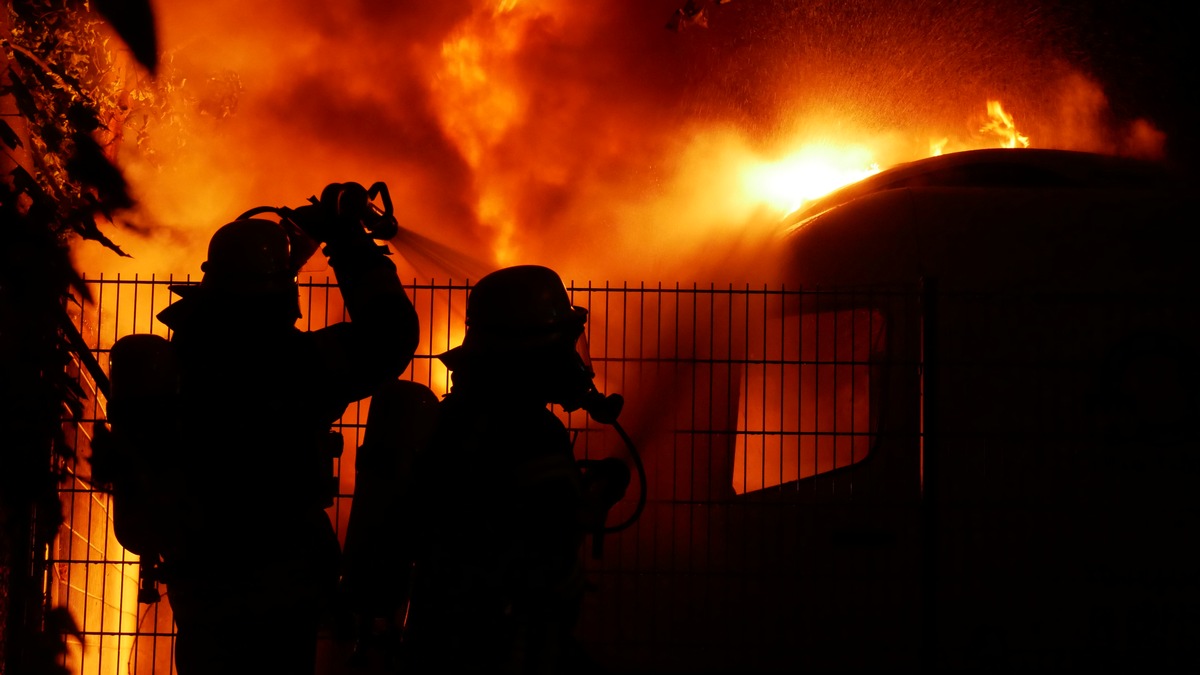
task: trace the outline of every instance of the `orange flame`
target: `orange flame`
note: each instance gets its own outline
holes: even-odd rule
[[[803,143],[798,150],[777,161],[748,161],[744,171],[746,192],[754,201],[786,215],[831,192],[880,171],[881,163],[876,158],[881,152],[869,144]],[[987,100],[987,110],[990,120],[981,130],[1001,137],[1000,148],[1029,147],[1029,138],[1016,130],[1012,115],[1006,112],[998,100]],[[929,141],[928,156],[941,156],[951,142],[948,135]],[[965,143],[955,147],[956,151],[995,146],[985,143]],[[905,161],[919,157],[904,157]]]
[[[987,109],[990,120],[979,131],[993,133],[1000,136],[1002,140],[1002,147],[1008,148],[1025,147],[1029,147],[1029,138],[1017,131],[1013,116],[1005,111],[999,100],[987,100]]]
[[[832,32],[766,32],[763,41],[744,44],[719,31],[666,32],[651,2],[597,8],[558,0],[479,0],[446,7],[434,4],[356,12],[269,2],[252,15],[167,2],[161,15],[166,62],[180,77],[155,90],[162,107],[130,112],[140,146],[124,148],[120,157],[144,211],[139,223],[155,228],[149,240],[127,230],[113,235],[135,258],[123,260],[85,242],[75,254],[88,273],[197,273],[210,232],[233,215],[257,205],[296,206],[331,181],[387,182],[404,228],[495,266],[538,261],[575,278],[690,280],[700,273],[696,260],[723,272],[731,249],[778,226],[779,217],[828,192],[893,164],[984,146],[1029,147],[1032,134],[1046,147],[1153,154],[1163,141],[1154,127],[1136,127],[1118,143],[1101,137],[1104,96],[1064,99],[1056,113],[1027,104],[1068,78],[1044,66],[1005,59],[1006,69],[970,81],[1006,87],[1006,103],[1022,112],[1022,125],[988,93],[913,78],[920,64],[882,58]],[[879,31],[921,47],[908,53],[941,66],[972,68],[972,53],[932,49],[925,25],[907,27],[893,9],[881,9],[869,17]],[[236,73],[237,87],[217,88],[238,98],[227,116],[214,117],[205,105],[213,73]],[[988,118],[969,139],[952,133],[977,100],[987,100]],[[720,28],[740,35],[788,16],[747,16]],[[402,276],[419,273],[405,268],[404,241],[394,241]],[[788,62],[805,63],[804,79],[789,78]],[[381,40],[401,36],[404,49],[380,49]],[[956,20],[983,21],[964,9]]]
[[[840,187],[859,180],[880,170],[878,162],[874,161],[870,150],[861,146],[838,146],[831,144],[808,144],[782,160],[751,165],[745,171],[745,189],[756,200],[785,215],[802,207],[806,202],[817,199]]]

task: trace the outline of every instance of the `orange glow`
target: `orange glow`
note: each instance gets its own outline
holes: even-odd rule
[[[506,266],[518,263],[518,256],[513,246],[513,237],[517,226],[515,216],[509,209],[502,194],[494,191],[490,191],[480,197],[479,204],[479,213],[481,222],[486,224],[494,230],[493,243],[493,256],[498,266]]]
[[[785,215],[800,208],[807,202],[821,197],[838,188],[857,181],[879,171],[879,165],[871,159],[870,151],[862,147],[842,148],[824,144],[806,146],[783,160],[749,167],[746,172],[746,189],[755,200],[763,202]]]
[[[768,320],[762,336],[754,337],[749,360],[741,377],[732,487],[737,494],[749,493],[849,466],[865,459],[871,450],[877,411],[872,411],[870,364],[872,355],[883,351],[886,329],[882,313],[871,310],[853,310],[791,316]]]
[[[164,54],[163,77],[154,85],[134,68],[125,69],[130,103],[119,159],[142,207],[133,217],[146,231],[105,229],[133,258],[119,258],[89,241],[75,248],[76,263],[90,274],[198,274],[208,237],[220,225],[252,206],[298,206],[330,182],[388,183],[403,228],[494,267],[525,262],[547,264],[572,278],[770,282],[762,251],[782,216],[825,193],[897,163],[980,147],[1053,147],[1150,156],[1161,155],[1162,134],[1141,119],[1113,127],[1101,87],[1067,66],[1050,68],[1043,57],[1023,63],[1015,53],[979,54],[951,40],[930,44],[930,25],[908,23],[882,6],[859,28],[891,41],[883,57],[841,32],[807,21],[802,35],[775,27],[798,18],[749,9],[706,30],[671,32],[653,3],[598,7],[561,0],[495,0],[410,6],[333,9],[319,3],[262,3],[252,12],[229,0],[202,7],[170,2],[158,8]],[[397,239],[392,243],[402,278],[449,277],[452,271],[417,267]],[[994,30],[993,23],[956,10],[944,19],[967,35]],[[990,73],[982,63],[1005,63]],[[988,116],[976,123],[981,102]]]
[[[504,37],[508,40],[486,40],[478,35],[461,34],[445,42],[442,46],[443,67],[433,83],[433,90],[443,109],[443,128],[456,143],[471,166],[478,167],[484,157],[485,152],[501,138],[515,117],[519,116],[521,106],[519,93],[488,70],[490,61],[500,52],[512,49],[511,35],[497,35],[493,32],[493,37]]]
[[[1002,138],[1001,147],[1012,148],[1029,146],[1029,138],[1017,131],[1013,116],[1005,111],[998,100],[987,100],[987,109],[990,121],[981,128],[982,132],[994,133]]]
[[[771,210],[786,215],[831,192],[880,171],[882,166],[875,158],[881,150],[861,142],[847,143],[805,143],[797,150],[778,161],[756,161],[748,158],[743,173],[743,191],[751,203],[765,206]],[[1029,138],[1016,130],[1012,115],[1006,112],[998,100],[988,100],[986,106],[989,120],[980,130],[990,135],[984,142],[959,144],[955,151],[992,147],[1013,148],[1030,146]],[[930,140],[927,156],[941,156],[950,142],[948,136]],[[991,136],[1000,136],[998,144],[991,140]],[[920,159],[919,155],[904,159]]]

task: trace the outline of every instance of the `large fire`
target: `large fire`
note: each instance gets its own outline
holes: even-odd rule
[[[523,262],[553,265],[568,279],[770,282],[754,276],[768,267],[743,261],[786,215],[808,201],[893,164],[947,152],[986,147],[1048,147],[1156,155],[1164,139],[1147,120],[1112,123],[1101,86],[1043,45],[1059,27],[1001,21],[1005,9],[970,1],[933,15],[903,2],[866,11],[835,3],[802,10],[752,2],[709,3],[704,16],[679,19],[679,0],[594,5],[563,0],[503,0],[391,5],[361,2],[349,8],[313,1],[246,4],[223,0],[215,3],[157,3],[165,66],[157,83],[130,68],[123,77],[131,99],[120,157],[142,206],[131,218],[153,230],[148,238],[121,229],[110,233],[134,257],[128,260],[86,244],[76,254],[87,272],[197,274],[208,236],[217,227],[250,207],[299,205],[329,182],[387,182],[410,240],[394,241],[403,277],[443,279]],[[423,264],[404,247],[424,240],[476,262],[467,269]]]

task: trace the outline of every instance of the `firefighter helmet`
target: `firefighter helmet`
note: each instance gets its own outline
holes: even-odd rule
[[[292,262],[290,241],[286,230],[279,224],[269,220],[250,218],[234,221],[223,226],[215,232],[209,242],[207,259],[201,266],[204,275],[200,285],[204,288],[242,294],[265,294],[295,289],[297,271]]]
[[[559,275],[549,268],[536,265],[520,265],[500,269],[484,276],[474,285],[467,299],[466,318],[466,334],[461,345],[440,355],[440,359],[452,370],[460,366],[467,359],[474,356],[486,357],[556,345],[574,346],[583,333],[588,313],[586,309],[573,305]]]

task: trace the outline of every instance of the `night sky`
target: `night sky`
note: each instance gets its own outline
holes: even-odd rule
[[[1200,158],[1199,107],[1196,47],[1197,25],[1186,5],[1178,3],[1151,3],[1129,0],[1061,1],[1065,12],[1073,19],[1078,42],[1076,48],[1080,63],[1092,68],[1100,81],[1106,83],[1110,104],[1115,114],[1145,116],[1155,121],[1167,134],[1168,155],[1182,163],[1196,163]]]

